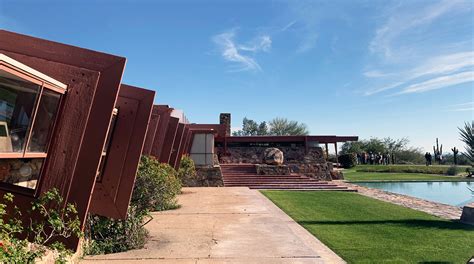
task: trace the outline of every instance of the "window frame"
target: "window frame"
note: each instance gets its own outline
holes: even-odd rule
[[[43,159],[43,163],[40,169],[36,185],[34,189],[15,185],[10,183],[0,182],[0,189],[11,191],[23,194],[33,195],[37,195],[44,171],[49,149],[50,147],[62,107],[64,97],[67,91],[67,85],[60,82],[23,64],[5,55],[0,53],[0,72],[2,71],[39,86],[39,90],[33,108],[32,117],[29,123],[27,133],[25,137],[25,142],[24,149],[20,152],[0,152],[0,159]],[[60,94],[59,100],[56,113],[53,122],[50,135],[48,136],[47,143],[45,147],[45,152],[32,152],[27,150],[31,141],[32,133],[36,120],[44,89]]]

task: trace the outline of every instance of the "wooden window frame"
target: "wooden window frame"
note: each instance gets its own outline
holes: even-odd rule
[[[20,152],[0,152],[0,159],[43,159],[43,163],[38,176],[37,183],[34,189],[18,186],[10,183],[0,182],[0,189],[25,194],[37,196],[40,183],[44,169],[45,161],[48,155],[48,151],[50,146],[55,128],[61,108],[62,103],[67,90],[67,85],[61,83],[27,66],[0,53],[0,72],[5,72],[21,79],[39,86],[39,90],[33,108],[32,117],[29,123],[25,140],[24,149]],[[32,152],[28,151],[33,130],[41,101],[45,89],[59,94],[60,97],[57,109],[51,130],[52,131],[47,140],[46,151],[44,152]]]

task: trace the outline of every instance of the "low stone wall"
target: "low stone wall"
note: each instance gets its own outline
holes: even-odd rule
[[[257,174],[262,175],[289,175],[290,173],[290,168],[286,165],[273,165],[261,164],[257,164],[255,165],[257,173]]]
[[[220,187],[224,186],[223,181],[222,174],[220,166],[210,166],[206,167],[202,166],[197,166],[196,169],[196,179],[187,187]]]
[[[313,147],[309,148],[306,154],[304,146],[298,146],[296,147],[278,147],[284,154],[284,164],[290,169],[290,173],[298,173],[320,180],[329,181],[333,179],[341,179],[343,174],[333,173],[332,163],[326,162],[323,153],[322,148],[318,147]],[[224,149],[218,146],[217,151],[219,157],[219,161],[221,164],[234,163],[239,163],[262,164],[264,151],[268,147],[228,147],[226,155],[224,153]],[[265,168],[266,173],[270,173],[269,168]]]

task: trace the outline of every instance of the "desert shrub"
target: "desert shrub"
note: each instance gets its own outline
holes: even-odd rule
[[[453,165],[451,166],[447,169],[446,174],[449,175],[453,176],[456,175],[461,172],[461,169],[457,166]]]
[[[182,157],[178,171],[178,176],[183,186],[193,186],[195,185],[196,177],[196,170],[194,162],[189,156],[186,155]]]
[[[84,246],[84,254],[88,255],[105,254],[121,252],[133,249],[143,248],[147,240],[148,232],[144,227],[147,222],[152,219],[148,212],[139,212],[135,206],[129,206],[128,213],[126,220],[117,220],[95,215],[89,215],[86,228],[86,235],[87,241]]]
[[[4,195],[3,200],[6,203],[0,203],[0,263],[27,263],[25,264],[34,263],[44,255],[47,250],[51,250],[56,251],[55,258],[55,263],[66,263],[66,257],[72,254],[59,239],[68,238],[72,236],[81,237],[82,235],[80,223],[75,206],[69,203],[65,205],[63,198],[59,193],[57,189],[53,189],[42,194],[39,199],[33,202],[28,214],[38,216],[30,218],[26,224],[22,222],[22,214],[14,203],[14,196],[11,194]]]
[[[181,184],[178,178],[177,173],[170,165],[163,163],[159,163],[159,161],[152,157],[143,156],[140,163],[131,200],[131,204],[137,206],[137,210],[142,211],[159,211],[177,208],[178,207],[176,198],[181,189]]]
[[[339,162],[343,168],[351,168],[355,166],[356,162],[356,157],[352,154],[344,154],[340,156],[339,155],[338,160]]]

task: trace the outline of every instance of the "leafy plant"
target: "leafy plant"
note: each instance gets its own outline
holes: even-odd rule
[[[447,175],[455,176],[456,175],[461,171],[459,167],[455,165],[453,165],[449,167],[446,172]]]
[[[110,219],[105,217],[94,215],[89,215],[86,227],[86,235],[87,241],[84,246],[84,254],[89,255],[106,254],[127,251],[127,250],[143,248],[147,240],[148,232],[144,227],[152,218],[147,212],[139,212],[135,206],[130,206],[126,220]]]
[[[181,184],[178,178],[177,173],[170,165],[160,162],[152,157],[143,156],[140,163],[131,200],[132,205],[137,206],[137,210],[142,211],[159,211],[178,208],[176,197],[181,191]]]
[[[178,176],[183,186],[195,186],[196,176],[196,171],[194,161],[188,156],[186,155],[181,158],[180,166],[178,170]]]
[[[339,155],[338,160],[339,162],[343,168],[350,168],[354,167],[356,163],[356,159],[354,155],[352,154],[344,154],[340,156]]]
[[[153,218],[148,212],[178,208],[176,197],[180,192],[181,184],[177,173],[170,165],[160,163],[153,157],[143,156],[140,162],[131,201],[128,212],[127,219],[123,220],[117,219],[109,219],[104,217],[93,215],[88,216],[86,228],[86,234],[87,242],[84,247],[84,252],[89,255],[115,253],[143,247],[147,241],[148,233],[144,226]],[[195,164],[187,160],[183,163],[186,164],[181,173],[189,173]]]
[[[0,263],[34,263],[36,259],[42,257],[48,249],[57,251],[58,255],[54,262],[59,263],[65,263],[68,255],[73,254],[59,240],[74,236],[78,237],[82,236],[79,220],[75,206],[69,203],[64,206],[64,201],[57,189],[53,189],[41,195],[38,200],[34,201],[27,215],[34,216],[29,218],[29,226],[21,220],[25,217],[19,209],[14,203],[14,196],[11,194],[5,194],[3,200],[8,204],[0,204]]]
[[[466,144],[465,148],[465,152],[461,153],[470,160],[471,164],[474,164],[474,122],[470,122],[472,123],[470,125],[467,121],[462,128],[458,128],[459,130],[460,136],[461,141],[462,141]]]

